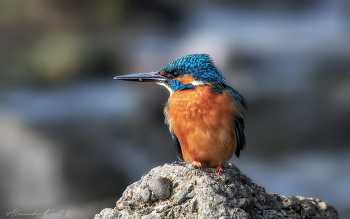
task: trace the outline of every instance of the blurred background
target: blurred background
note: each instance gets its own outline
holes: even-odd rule
[[[135,181],[155,167],[177,160],[168,127],[164,124],[163,107],[169,95],[165,88],[149,83],[131,83],[111,80],[116,75],[160,70],[162,66],[181,56],[194,53],[208,53],[231,86],[237,89],[247,100],[249,110],[245,113],[247,146],[239,159],[234,157],[230,160],[255,182],[265,187],[268,192],[318,198],[337,209],[341,219],[350,214],[350,49],[350,2],[345,0],[295,0],[181,1],[160,0],[82,1],[37,0],[27,1],[0,1],[0,214],[18,209],[22,212],[44,212],[49,209],[70,211],[74,218],[92,218],[105,207],[113,207],[127,185]]]

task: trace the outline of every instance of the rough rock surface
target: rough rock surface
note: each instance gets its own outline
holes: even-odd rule
[[[234,165],[228,164],[221,175],[216,174],[215,168],[205,168],[202,170],[194,169],[192,165],[176,162],[154,168],[140,180],[128,186],[116,204],[115,208],[107,208],[95,215],[95,219],[136,218],[148,219],[153,218],[214,218],[225,219],[234,218],[238,219],[259,218],[269,219],[288,218],[328,218],[332,219],[338,218],[337,212],[332,206],[328,206],[319,199],[289,196],[285,197],[279,194],[271,193],[266,193],[264,187],[254,183]]]

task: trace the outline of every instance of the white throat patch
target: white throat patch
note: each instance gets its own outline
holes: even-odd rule
[[[171,97],[172,93],[173,95],[173,90],[165,83],[161,82],[157,82],[157,84],[165,87],[165,89],[166,87],[169,92]]]

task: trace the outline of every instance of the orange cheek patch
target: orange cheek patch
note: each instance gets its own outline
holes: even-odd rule
[[[176,79],[182,84],[191,84],[194,80],[195,82],[195,80],[192,75],[188,74],[184,75],[183,77]]]
[[[168,74],[163,71],[162,72],[161,70],[160,75],[165,76]]]

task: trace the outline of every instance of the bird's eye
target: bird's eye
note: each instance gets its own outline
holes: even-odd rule
[[[170,73],[175,77],[176,77],[180,74],[176,71],[174,71]]]
[[[179,73],[175,70],[171,70],[173,71],[166,71],[168,72],[162,71],[161,70],[160,74],[168,78],[172,79],[177,77],[181,74]]]

